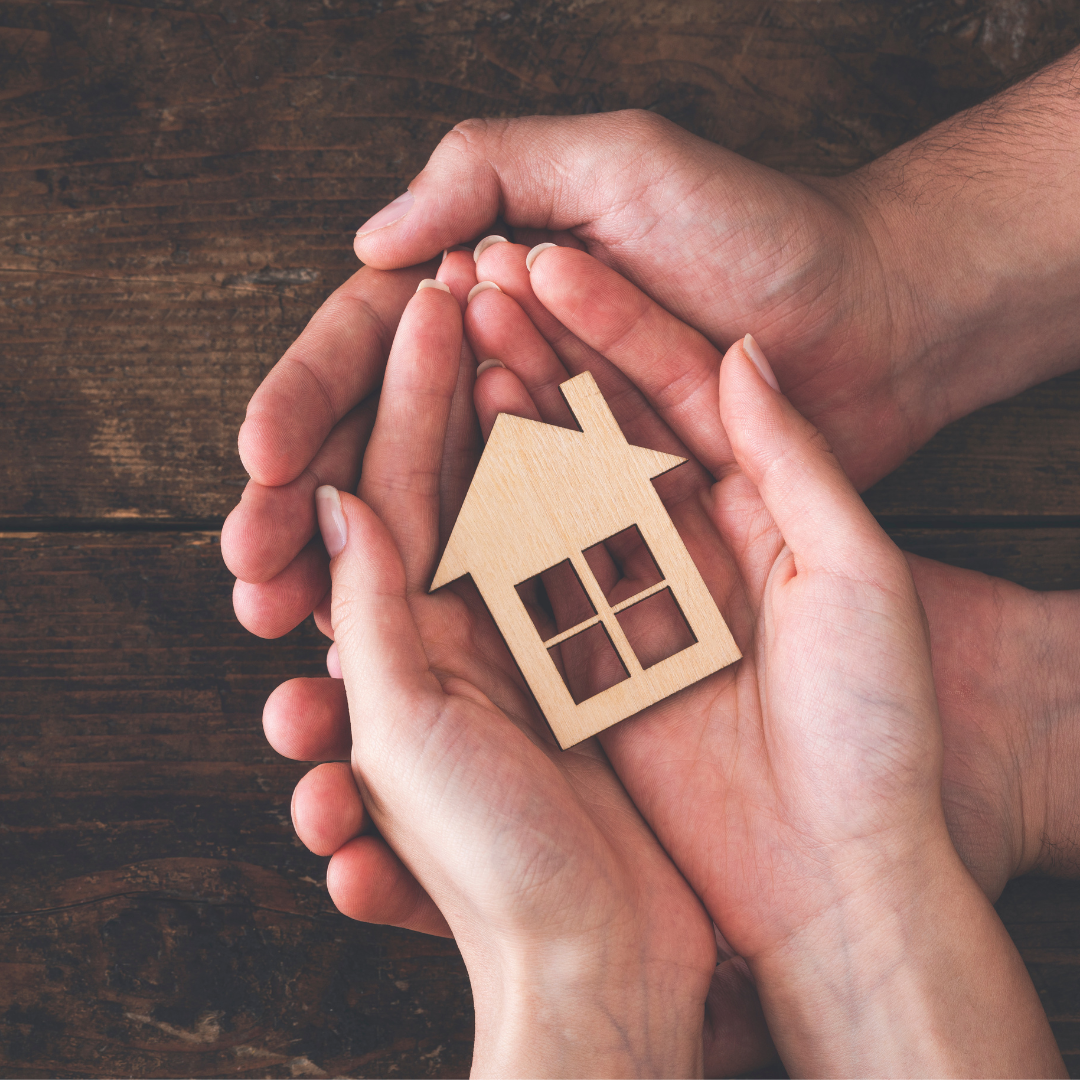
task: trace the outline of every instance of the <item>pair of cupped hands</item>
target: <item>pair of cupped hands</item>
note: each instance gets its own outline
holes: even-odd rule
[[[1008,951],[990,903],[1024,858],[999,736],[956,687],[980,656],[957,657],[980,605],[1001,607],[979,577],[902,555],[856,494],[927,438],[941,417],[912,418],[911,333],[880,299],[880,252],[850,190],[812,186],[757,167],[653,118],[617,116],[456,128],[404,196],[360,231],[356,249],[368,265],[329,300],[253,399],[239,445],[253,480],[222,534],[241,622],[267,637],[286,632],[310,612],[334,642],[327,662],[336,679],[287,681],[266,703],[266,735],[286,757],[323,761],[297,785],[292,812],[300,840],[329,860],[327,888],[346,915],[456,937],[474,985],[477,1071],[505,1073],[723,1074],[768,1060],[770,1032],[790,1070],[883,1069],[870,1058],[844,1055],[841,1033],[872,1022],[881,972],[922,954],[946,956],[974,925]],[[504,411],[554,424],[571,422],[558,384],[589,369],[630,442],[690,459],[655,485],[744,655],[742,660],[567,752],[559,750],[480,597],[466,580],[429,594],[430,580],[495,416]],[[513,237],[422,262],[502,219]],[[985,1072],[1013,1066],[991,1049]],[[595,183],[573,186],[564,179],[569,166]]]

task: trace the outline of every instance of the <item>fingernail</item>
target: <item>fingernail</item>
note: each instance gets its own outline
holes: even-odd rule
[[[534,246],[528,253],[525,260],[527,270],[531,272],[532,267],[540,253],[548,249],[559,246],[553,243],[547,242]]]
[[[488,359],[479,364],[476,370],[476,376],[477,378],[486,371],[494,367],[503,368],[506,366],[499,360],[497,359]]]
[[[364,235],[385,227],[399,220],[406,215],[416,199],[410,191],[406,191],[379,211],[358,229],[357,236]]]
[[[446,257],[451,253],[458,252],[470,252],[473,250],[471,246],[463,245],[455,245],[448,248],[443,251],[442,261],[445,261]]]
[[[447,284],[434,279],[423,279],[419,284],[416,291],[418,292],[424,289],[433,288],[449,293],[451,290]]]
[[[332,679],[341,679],[343,678],[337,642],[333,642],[328,651],[326,661],[327,670],[329,675]]]
[[[473,253],[474,262],[478,260],[481,254],[488,248],[498,243],[508,242],[506,237],[492,234],[482,239],[476,246]]]
[[[761,376],[774,390],[779,391],[780,387],[771,367],[760,347],[751,334],[747,334],[744,338],[742,343],[744,351],[753,363]]]
[[[484,291],[492,289],[502,292],[498,285],[492,281],[480,281],[468,292],[467,303],[471,301],[475,296]]]
[[[347,541],[347,524],[341,506],[340,495],[337,489],[329,485],[324,485],[317,488],[315,494],[317,517],[324,544],[331,559],[340,553]]]

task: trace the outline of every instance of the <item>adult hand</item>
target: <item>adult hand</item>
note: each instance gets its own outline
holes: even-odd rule
[[[749,324],[756,327],[786,393],[829,439],[842,465],[860,489],[882,476],[949,420],[1075,366],[1080,319],[1080,198],[1074,154],[1080,114],[1072,88],[1077,52],[849,176],[837,179],[788,177],[705,142],[648,113],[464,123],[449,134],[407,193],[360,229],[356,250],[372,267],[408,267],[491,228],[500,214],[521,239],[551,229],[594,252],[723,349]],[[240,438],[241,456],[254,482],[223,531],[223,555],[239,580],[235,607],[242,622],[265,637],[283,634],[319,603],[328,582],[307,499],[316,476],[347,480],[366,418],[347,415],[374,389],[406,294],[429,269],[392,278],[364,270],[331,298],[253,397]],[[667,378],[676,394],[690,377],[675,360]],[[281,496],[264,488],[294,484]]]
[[[462,320],[456,299],[437,288],[423,288],[406,307],[390,355],[377,417],[364,463],[361,500],[327,487],[318,488],[319,523],[331,560],[333,629],[352,721],[352,768],[372,824],[430,896],[459,943],[472,980],[477,1020],[474,1071],[483,1075],[691,1075],[700,1072],[704,1001],[716,959],[710,920],[630,802],[595,742],[563,754],[551,741],[510,656],[477,598],[447,590],[426,594],[439,549],[443,456],[459,383]]]
[[[1051,787],[1064,796],[1069,786],[1052,783],[1045,770],[1050,745],[1061,747],[1062,724],[1075,700],[1062,674],[1069,666],[1055,661],[1053,630],[1067,622],[1069,597],[1040,597],[1007,582],[910,557],[930,619],[946,747],[943,793],[951,836],[974,876],[993,899],[1009,877],[1036,867],[1055,870],[1046,857],[1062,847],[1044,843],[1044,828],[1068,818],[1069,799],[1059,798],[1056,813],[1046,800]],[[387,848],[368,838],[349,844],[362,811],[348,772],[326,765],[300,783],[293,807],[299,835],[319,854],[334,854],[328,878],[335,903],[351,917],[446,933],[439,912]],[[348,716],[339,684],[327,679],[287,683],[269,700],[265,716],[269,740],[283,754],[302,760],[328,760],[349,755]],[[774,1054],[751,985],[740,962],[728,959],[719,967],[708,1013],[705,1065],[710,1075],[728,1075],[761,1065]],[[540,370],[520,346],[527,338],[518,322],[502,317],[507,304],[497,292],[479,293],[468,307],[467,318],[480,355],[503,354],[533,370],[528,380],[548,419],[563,421],[568,415],[555,385],[569,373],[561,367]],[[478,264],[484,276],[496,278],[573,361],[571,371],[591,367],[605,378],[602,359],[557,324],[533,295],[523,247],[499,243],[483,253]],[[612,381],[609,368],[605,390],[625,420],[640,410],[640,400]],[[442,272],[457,292],[465,293],[473,260],[452,255]],[[1030,667],[1040,656],[1057,673],[1022,694]],[[1012,648],[1001,654],[1001,625],[1009,625]],[[707,396],[704,417],[689,415],[689,424],[709,423]],[[481,382],[501,378],[496,371]]]

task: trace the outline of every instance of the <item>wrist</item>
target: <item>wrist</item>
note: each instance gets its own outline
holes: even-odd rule
[[[476,1023],[473,1071],[475,1075],[552,1075],[701,1076],[702,1065],[702,1034],[705,998],[715,960],[712,956],[687,967],[661,960],[650,961],[640,939],[617,944],[582,940],[553,945],[484,951],[479,956],[463,948],[473,988]]]
[[[962,571],[915,556],[908,557],[929,621],[934,675],[945,744],[942,795],[951,838],[964,863],[990,899],[995,900],[1010,878],[1033,872],[1068,875],[1080,872],[1080,852],[1074,838],[1080,835],[1080,811],[1074,795],[1080,779],[1080,669],[1074,660],[1080,651],[1080,591],[1041,593],[972,571]]]
[[[1067,57],[1023,83],[955,117],[836,183],[866,227],[881,261],[901,356],[911,356],[922,383],[920,407],[932,412],[939,427],[975,409],[1075,367],[1075,342],[1080,331],[1080,182],[1075,166],[1075,133],[1080,126],[1080,107],[1071,86],[1076,57]]]
[[[987,900],[942,835],[885,874],[865,875],[860,883],[774,948],[750,960],[766,1016],[788,1070],[800,1074],[882,1075],[886,1072],[919,1075],[1052,1073],[1061,1068],[1051,1034],[1021,960]]]

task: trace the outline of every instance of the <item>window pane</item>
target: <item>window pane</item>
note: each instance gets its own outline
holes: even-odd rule
[[[696,639],[669,588],[665,588],[641,601],[619,612],[616,616],[642,667],[647,668],[695,644]]]
[[[596,623],[585,630],[548,650],[575,703],[579,704],[629,677],[602,623]]]
[[[612,606],[639,593],[664,579],[637,526],[633,525],[582,552],[608,602]]]
[[[591,618],[595,611],[569,559],[568,559],[515,586],[542,640],[546,641],[557,634]]]

